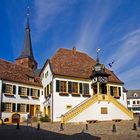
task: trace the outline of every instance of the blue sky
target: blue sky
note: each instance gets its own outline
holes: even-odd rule
[[[140,89],[140,0],[30,0],[30,19],[32,42],[35,57],[41,68],[48,57],[49,59],[55,52],[58,48],[62,47],[67,48],[71,48],[75,45],[78,50],[88,53],[91,57],[96,58],[96,48],[100,48],[100,58],[102,63],[104,63],[108,68],[108,63],[115,59],[115,62],[111,70],[115,72],[121,80],[125,82],[125,87],[128,89]],[[0,58],[5,59],[9,61],[15,61],[14,59],[19,56],[23,46],[24,37],[25,33],[24,30],[26,22],[26,18],[27,0],[0,0],[0,20],[1,18],[0,27]]]

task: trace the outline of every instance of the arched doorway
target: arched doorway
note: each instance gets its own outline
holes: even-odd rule
[[[16,113],[17,114],[13,114],[12,117],[12,123],[19,123],[20,121],[20,114]]]

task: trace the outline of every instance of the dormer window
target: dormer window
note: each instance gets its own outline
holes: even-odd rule
[[[34,82],[34,78],[29,77],[29,81],[32,82]]]
[[[138,97],[137,93],[135,93],[134,92],[133,97]]]

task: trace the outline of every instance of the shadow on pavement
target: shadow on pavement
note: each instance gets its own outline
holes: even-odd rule
[[[99,137],[94,136],[84,132],[79,133],[72,135],[67,135],[59,133],[53,132],[46,130],[40,129],[38,132],[36,128],[28,126],[29,127],[25,126],[20,126],[20,129],[16,129],[16,125],[0,125],[0,140],[12,140],[10,139],[15,140],[101,140],[101,138]]]

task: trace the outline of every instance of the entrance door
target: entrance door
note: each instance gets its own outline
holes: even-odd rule
[[[12,123],[19,123],[20,121],[20,114],[16,114],[18,113],[12,115]]]
[[[33,117],[34,115],[34,105],[30,105],[30,113]]]
[[[102,83],[101,86],[101,93],[103,94],[107,94],[107,89],[106,84]]]

